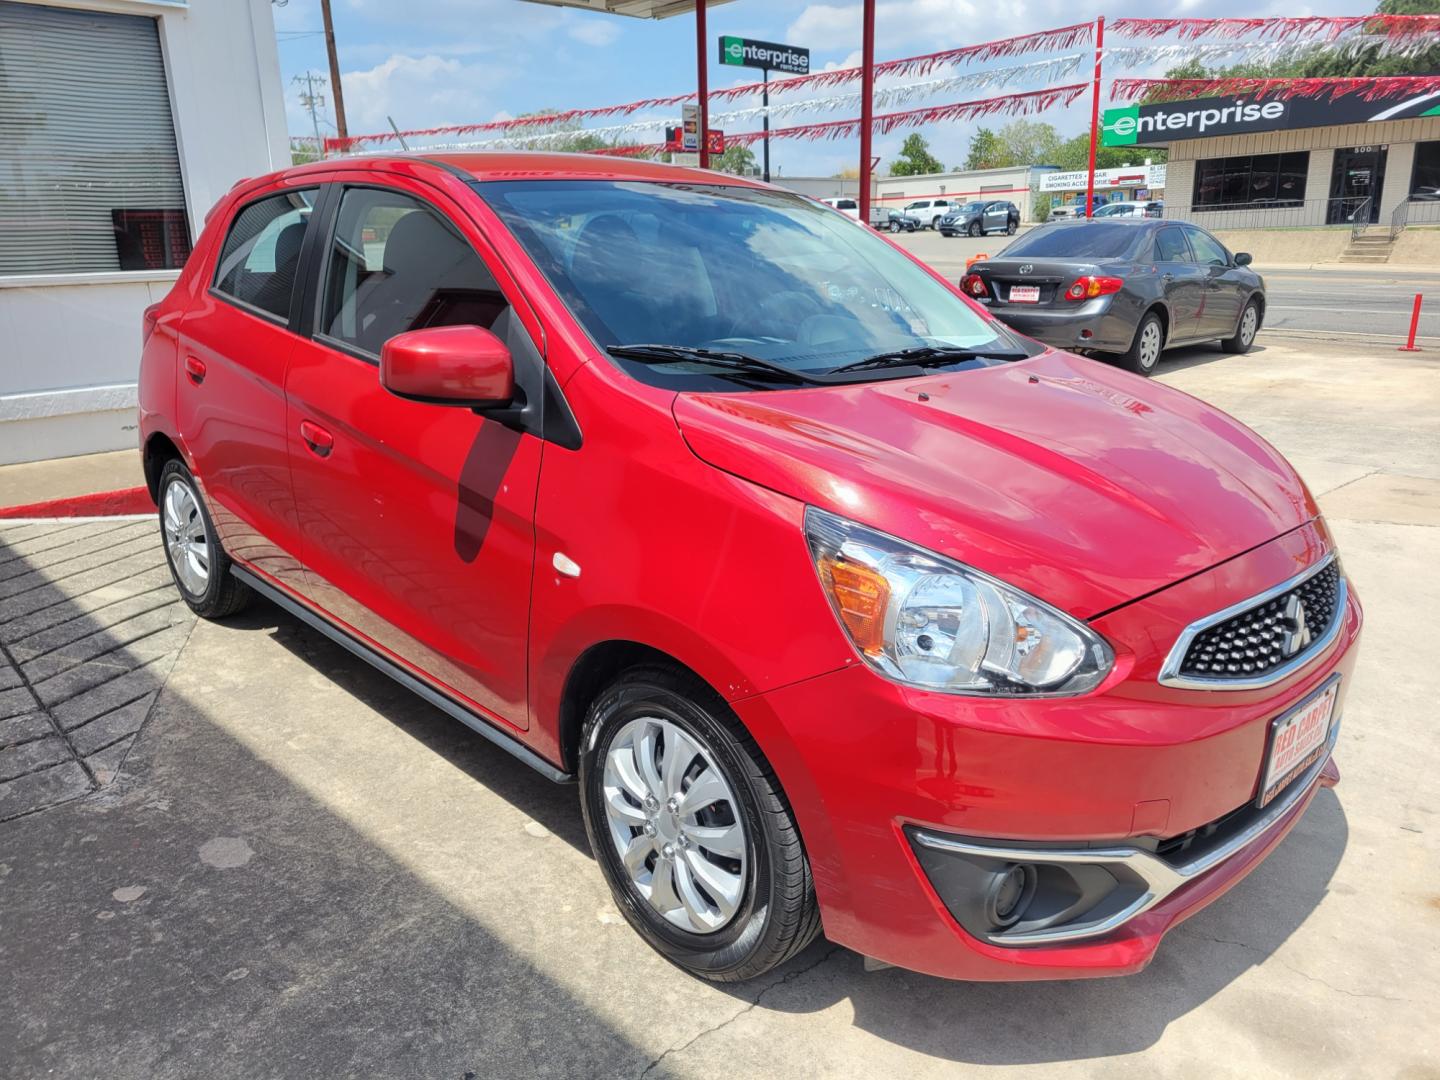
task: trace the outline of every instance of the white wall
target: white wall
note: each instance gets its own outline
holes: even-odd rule
[[[36,275],[0,279],[0,464],[132,447],[135,443],[135,410],[142,311],[169,290],[177,270],[94,274]],[[288,136],[270,0],[196,0],[194,6],[159,0],[44,0],[54,6],[150,16],[158,19],[192,237],[198,236],[206,213],[236,181],[289,165]]]
[[[1033,187],[1040,173],[1030,167],[959,171],[900,177],[883,177],[878,180],[878,198],[880,205],[898,210],[913,200],[941,198],[969,201],[990,198],[1012,201],[1020,211],[1022,221],[1030,221],[1033,201]]]

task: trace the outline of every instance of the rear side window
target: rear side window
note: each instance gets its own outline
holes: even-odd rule
[[[249,204],[236,213],[223,247],[216,272],[214,287],[216,291],[286,322],[289,318],[302,245],[318,189],[305,189],[271,196]]]
[[[376,357],[388,338],[414,329],[454,325],[474,325],[490,329],[510,305],[482,260],[448,222],[426,204],[395,191],[350,187],[342,196],[326,278],[320,321],[320,335]]]
[[[1142,231],[1123,224],[1100,221],[1041,227],[1006,248],[1006,257],[1052,257],[1064,259],[1125,258],[1138,246]]]

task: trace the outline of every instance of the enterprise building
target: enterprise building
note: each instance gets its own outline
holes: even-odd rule
[[[1308,226],[1390,226],[1394,233],[1407,226],[1440,224],[1440,94],[1366,102],[1358,93],[1333,98],[1220,97],[1112,108],[1104,113],[1102,145],[1169,148],[1165,216],[1194,221],[1214,230]]]

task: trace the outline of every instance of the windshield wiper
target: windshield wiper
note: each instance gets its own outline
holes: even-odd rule
[[[924,345],[879,353],[856,362],[837,367],[828,373],[832,375],[861,370],[898,367],[925,367],[984,357],[1005,360],[1017,360],[1027,358],[1029,354],[1020,350],[964,348],[960,347]]]
[[[816,377],[743,353],[667,344],[632,344],[608,346],[607,351],[612,356],[654,364],[682,361],[696,361],[733,371],[785,381],[794,384],[825,384],[828,380]]]

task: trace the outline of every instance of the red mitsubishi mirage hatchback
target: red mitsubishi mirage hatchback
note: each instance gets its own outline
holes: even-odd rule
[[[261,594],[552,779],[576,782],[594,856],[625,918],[663,956],[706,979],[744,980],[784,962],[819,934],[883,962],[960,980],[1053,979],[1138,972],[1171,928],[1220,896],[1266,857],[1337,775],[1331,759],[1362,622],[1329,531],[1305,485],[1277,451],[1237,422],[1186,394],[1020,337],[885,239],[809,199],[737,177],[593,156],[503,154],[330,160],[241,183],[217,205],[174,291],[146,313],[140,408],[144,464],[177,587],[197,613],[221,618]]]

